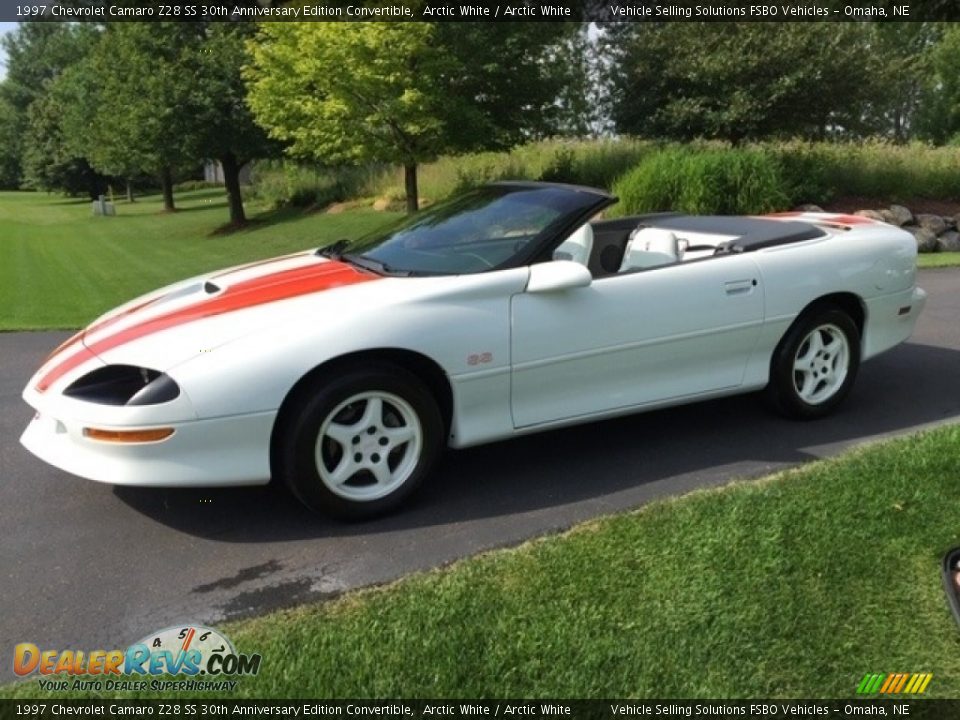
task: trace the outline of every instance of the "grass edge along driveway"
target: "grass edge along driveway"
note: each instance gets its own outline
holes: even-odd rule
[[[960,697],[960,632],[948,610],[940,579],[941,555],[960,542],[960,425],[948,425],[907,437],[862,447],[838,458],[812,463],[764,478],[650,503],[638,510],[590,521],[566,532],[466,559],[442,569],[413,575],[384,587],[353,592],[329,602],[297,608],[223,626],[239,651],[263,655],[260,675],[242,679],[234,697],[274,698],[505,697],[613,698],[851,697],[866,672],[933,672],[925,697]],[[25,698],[43,695],[33,681],[5,688],[4,694]]]

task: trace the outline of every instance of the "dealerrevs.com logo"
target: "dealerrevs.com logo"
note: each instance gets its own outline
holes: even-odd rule
[[[212,628],[194,625],[170,627],[149,635],[124,650],[69,650],[41,649],[33,643],[26,642],[15,645],[13,665],[15,674],[21,678],[36,674],[42,678],[39,682],[43,690],[138,691],[146,690],[229,691],[237,686],[236,676],[254,676],[260,671],[261,655],[238,653],[229,639]],[[190,679],[160,680],[155,677],[185,675]],[[65,675],[72,678],[51,677]]]

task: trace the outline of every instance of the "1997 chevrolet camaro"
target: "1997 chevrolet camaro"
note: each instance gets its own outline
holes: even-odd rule
[[[443,445],[460,448],[565,425],[761,389],[780,412],[801,419],[821,417],[836,408],[853,384],[860,363],[908,339],[927,296],[915,284],[916,242],[907,232],[860,216],[788,213],[763,217],[694,217],[671,212],[601,221],[597,214],[617,200],[599,189],[539,183],[507,182],[482,187],[364,238],[193,278],[139,298],[103,316],[55,350],[27,385],[23,397],[37,412],[21,440],[37,457],[70,473],[108,483],[151,486],[255,485],[280,477],[308,507],[353,519],[383,513],[408,497],[428,474]]]

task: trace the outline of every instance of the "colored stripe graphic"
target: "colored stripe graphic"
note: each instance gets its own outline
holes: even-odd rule
[[[920,694],[924,693],[932,678],[932,673],[866,673],[861,680],[856,690],[856,694]]]
[[[217,315],[342,286],[377,280],[381,276],[357,270],[344,263],[332,261],[282,271],[240,282],[227,288],[224,292],[183,308],[150,318],[78,349],[65,357],[39,380],[36,387],[39,392],[44,392],[58,379],[94,356],[145,336],[179,325]],[[100,330],[113,323],[108,321],[101,324]]]

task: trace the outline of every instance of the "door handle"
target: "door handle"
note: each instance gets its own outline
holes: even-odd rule
[[[736,295],[749,293],[757,284],[757,279],[745,279],[741,280],[729,281],[724,283],[724,288],[727,295]]]

